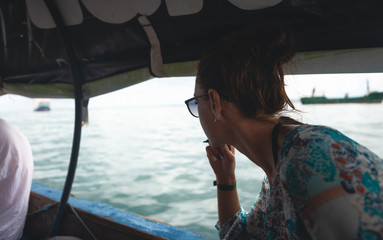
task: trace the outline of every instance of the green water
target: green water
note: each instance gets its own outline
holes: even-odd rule
[[[216,239],[217,235],[214,226],[217,220],[216,191],[212,184],[214,177],[209,165],[204,149],[206,144],[201,143],[206,139],[197,119],[190,116],[183,104],[174,106],[150,107],[90,108],[89,114],[90,124],[83,128],[81,147],[78,166],[72,192],[77,198],[101,202],[146,216]],[[73,130],[73,108],[56,108],[52,107],[52,112],[37,113],[32,111],[0,110],[0,116],[16,126],[27,136],[31,144],[35,160],[34,180],[57,189],[62,189],[64,183],[70,155]],[[383,131],[383,104],[353,104],[301,106],[297,103],[299,108],[304,112],[297,117],[308,123],[327,125],[338,129],[350,137],[369,148],[382,157],[383,153],[381,146]],[[238,187],[241,203],[248,210],[260,189],[264,173],[239,153],[237,167]]]

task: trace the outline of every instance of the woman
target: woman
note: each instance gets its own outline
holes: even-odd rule
[[[305,125],[281,115],[288,106],[295,110],[284,89],[283,64],[291,60],[293,54],[291,37],[286,33],[276,28],[262,27],[251,33],[236,34],[225,38],[204,54],[200,61],[196,80],[195,97],[186,101],[189,110],[195,117],[199,117],[201,125],[209,140],[209,145],[206,149],[210,164],[216,176],[219,221],[216,227],[219,231],[220,238],[231,239],[383,239],[383,164],[381,159],[372,152],[335,130],[324,126]],[[249,214],[245,212],[240,206],[236,189],[235,162],[234,147],[267,173],[261,191]]]

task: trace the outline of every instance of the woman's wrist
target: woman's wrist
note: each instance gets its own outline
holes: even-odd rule
[[[236,184],[236,179],[235,175],[229,176],[220,176],[216,175],[216,184],[223,185],[232,185]]]
[[[231,191],[236,189],[236,183],[229,185],[217,184],[217,181],[215,181],[214,180],[213,185],[217,187],[218,190],[225,191]]]

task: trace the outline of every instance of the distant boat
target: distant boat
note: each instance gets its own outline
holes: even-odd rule
[[[312,96],[310,97],[303,97],[300,99],[302,104],[326,104],[347,103],[381,103],[383,99],[383,92],[378,92],[376,91],[370,92],[369,88],[369,84],[367,80],[367,93],[365,96],[359,97],[349,97],[347,93],[344,98],[327,98],[324,96],[314,96],[315,92],[315,88],[313,89]]]
[[[49,111],[51,110],[50,105],[50,104],[49,100],[37,100],[36,103],[36,107],[35,105],[34,111]]]

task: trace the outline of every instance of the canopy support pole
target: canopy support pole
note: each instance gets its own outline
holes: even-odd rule
[[[83,76],[81,67],[77,57],[76,56],[70,36],[66,28],[63,17],[60,12],[54,0],[45,0],[45,3],[48,8],[49,12],[50,12],[59,32],[60,32],[68,57],[72,76],[74,83],[75,105],[75,113],[74,132],[73,139],[71,156],[67,176],[62,195],[58,211],[51,232],[51,236],[56,236],[59,230],[65,210],[67,206],[68,199],[70,194],[75,174],[79,152],[81,136],[82,120],[82,82]]]
[[[1,30],[3,43],[4,59],[5,63],[7,60],[8,55],[7,42],[7,38],[6,25],[4,19],[3,13],[1,7],[0,9],[0,14]]]
[[[150,73],[155,77],[165,77],[167,76],[163,68],[163,60],[161,50],[161,45],[157,35],[154,29],[149,20],[146,16],[142,15],[138,17],[138,22],[140,23],[144,30],[146,34],[151,45],[150,64]]]

